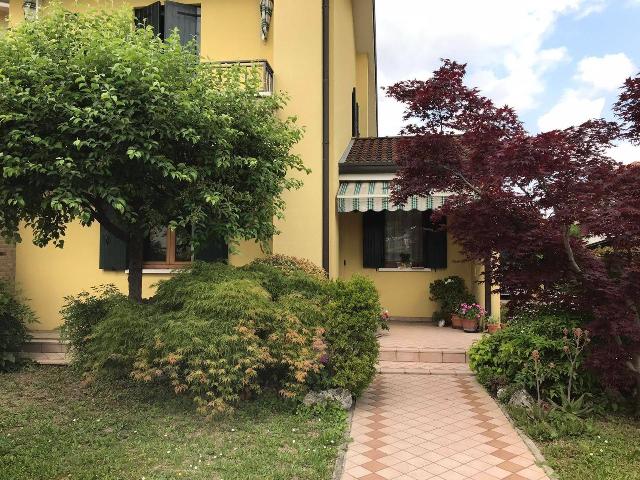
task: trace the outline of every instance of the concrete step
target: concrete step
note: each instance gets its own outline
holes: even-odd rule
[[[65,354],[68,350],[68,342],[60,340],[60,336],[59,332],[54,330],[55,331],[30,331],[31,338],[30,341],[23,346],[23,352],[32,353],[60,353]]]
[[[474,375],[466,363],[452,363],[408,362],[379,361],[376,367],[378,373],[383,374],[407,374],[430,375],[443,375],[470,376]]]
[[[69,356],[65,353],[53,353],[31,352],[24,352],[20,355],[24,358],[28,358],[34,361],[39,364],[46,365],[69,365]]]
[[[379,361],[402,362],[442,363],[468,363],[468,355],[466,351],[462,349],[436,349],[417,347],[380,347]]]

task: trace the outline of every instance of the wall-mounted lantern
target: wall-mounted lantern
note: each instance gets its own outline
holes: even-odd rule
[[[261,24],[261,36],[263,41],[267,41],[273,10],[274,0],[260,0]]]
[[[38,5],[36,0],[23,0],[22,4],[24,15],[25,20],[33,20],[37,18]]]

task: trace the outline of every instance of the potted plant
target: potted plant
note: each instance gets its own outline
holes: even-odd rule
[[[439,304],[439,309],[433,313],[432,317],[434,321],[444,320],[446,323],[451,325],[455,323],[461,329],[461,321],[453,319],[453,315],[455,315],[461,303],[469,303],[474,301],[474,298],[467,288],[463,279],[458,276],[450,276],[435,281],[430,284],[429,288],[431,300]]]
[[[463,327],[463,317],[461,316],[457,313],[453,313],[451,317],[451,324],[452,328],[457,329],[462,329]]]
[[[490,317],[487,321],[487,331],[490,335],[496,332],[501,329],[501,323],[499,318],[495,317]]]
[[[475,303],[467,304],[469,303],[461,303],[458,314],[462,319],[462,327],[464,331],[469,333],[478,331],[480,325],[484,320],[486,313],[484,309],[479,304]]]
[[[401,253],[400,256],[400,261],[398,264],[398,268],[411,268],[411,257],[409,253]]]

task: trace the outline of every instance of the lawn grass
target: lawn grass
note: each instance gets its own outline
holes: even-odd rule
[[[330,479],[339,447],[344,440],[346,413],[331,408],[315,415],[298,411],[295,405],[276,398],[266,398],[247,404],[232,414],[209,420],[195,413],[193,404],[158,389],[150,389],[120,381],[84,386],[80,377],[67,367],[28,367],[19,373],[0,374],[0,480],[105,479],[222,479]]]
[[[593,420],[594,432],[578,437],[569,437],[557,440],[544,442],[538,442],[548,463],[552,466],[561,480],[640,480],[640,422],[637,418],[618,416],[609,416],[604,418]]]

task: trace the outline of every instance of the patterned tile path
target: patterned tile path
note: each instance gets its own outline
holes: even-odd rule
[[[448,375],[428,375],[382,374],[357,402],[351,433],[353,441],[348,448],[342,480],[381,480],[385,479],[432,480],[534,480],[549,479],[544,471],[536,465],[532,455],[495,402],[472,377]]]

